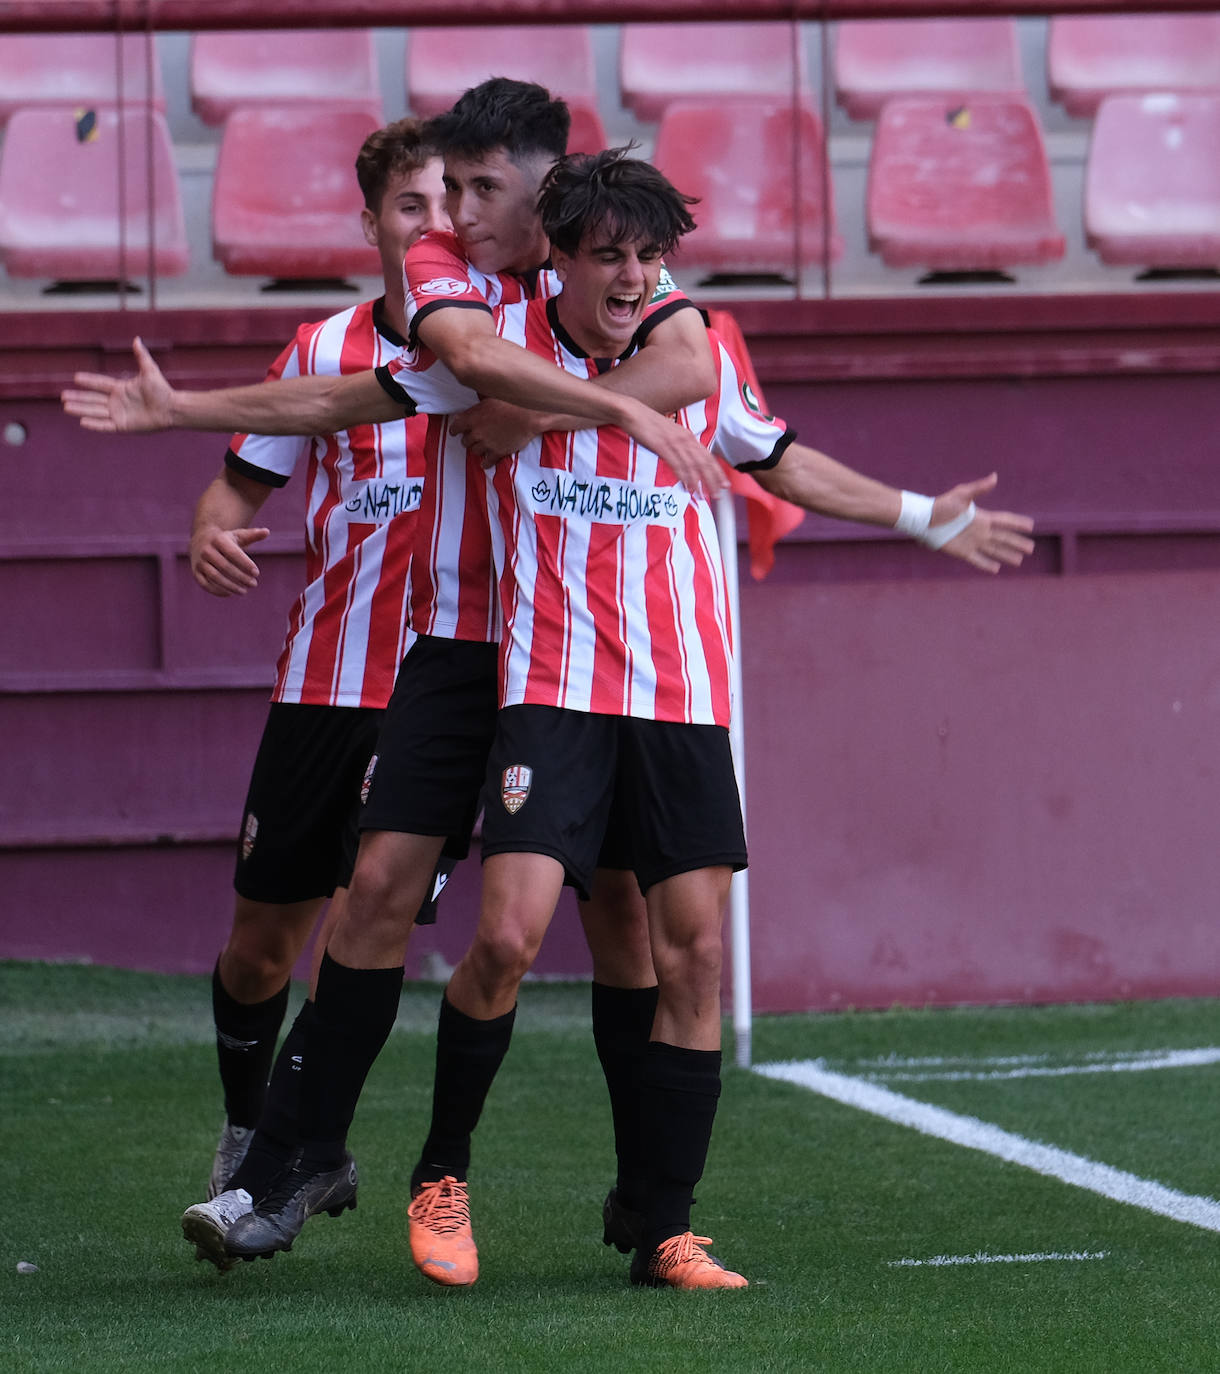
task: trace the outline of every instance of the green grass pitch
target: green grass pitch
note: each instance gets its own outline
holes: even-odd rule
[[[206,981],[85,968],[0,964],[0,1369],[7,1371],[576,1371],[1021,1371],[1220,1371],[1220,1232],[1110,1199],[786,1083],[727,1067],[715,1139],[694,1219],[720,1255],[752,1280],[747,1292],[689,1295],[631,1289],[624,1259],[600,1244],[600,1203],[612,1175],[608,1109],[588,1029],[587,988],[533,983],[524,988],[516,1036],[477,1136],[470,1188],[483,1274],[470,1291],[432,1287],[411,1268],[403,1219],[408,1176],[427,1121],[437,986],[407,985],[398,1028],[370,1077],[350,1141],[363,1173],[357,1212],[311,1220],[291,1253],[220,1274],[194,1260],[179,1231],[179,1212],[201,1196],[220,1119]],[[1114,1072],[1134,1055],[1220,1046],[1220,1005],[1187,1001],[1081,1007],[865,1013],[759,1019],[753,1041],[756,1062],[805,1060],[1194,1196],[1220,1198],[1220,1062]],[[1001,1260],[996,1256],[1084,1255],[1088,1258]]]

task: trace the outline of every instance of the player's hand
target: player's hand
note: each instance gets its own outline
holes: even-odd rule
[[[267,537],[270,532],[267,528],[244,528],[224,530],[213,525],[195,531],[190,542],[189,555],[192,574],[200,587],[218,598],[244,594],[258,586],[259,566],[245,552],[246,547]]]
[[[1016,567],[1034,551],[1034,541],[1028,537],[1035,525],[1031,517],[1004,511],[994,511],[976,506],[975,518],[941,550],[945,553],[961,559],[981,571],[996,573],[1005,565]],[[930,529],[945,524],[963,514],[969,505],[994,489],[999,478],[993,472],[987,477],[956,486],[935,499]]]
[[[489,467],[522,449],[547,427],[543,414],[494,398],[485,398],[474,406],[449,418],[450,433],[458,435],[467,451],[483,461],[483,467]]]
[[[79,419],[82,428],[104,433],[127,432],[149,432],[172,427],[172,408],[173,390],[138,336],[132,343],[138,369],[136,375],[118,378],[106,375],[82,372],[74,375],[74,388],[61,392],[61,402],[66,413]]]
[[[688,429],[642,405],[632,405],[632,421],[624,427],[638,443],[657,454],[689,491],[713,495],[727,486],[727,478],[719,461]]]

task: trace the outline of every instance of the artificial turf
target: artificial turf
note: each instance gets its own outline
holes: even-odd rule
[[[1215,1233],[1141,1211],[731,1067],[694,1222],[725,1260],[752,1279],[747,1292],[693,1295],[631,1289],[624,1259],[600,1244],[600,1201],[612,1177],[609,1118],[589,1031],[585,987],[527,984],[513,1045],[477,1135],[470,1189],[482,1276],[470,1291],[439,1290],[410,1265],[403,1217],[409,1173],[427,1121],[437,986],[407,985],[398,1028],[367,1083],[350,1141],[363,1175],[357,1212],[311,1220],[291,1253],[220,1274],[195,1260],[179,1234],[178,1213],[201,1196],[220,1119],[205,981],[97,969],[0,964],[0,1152],[10,1190],[0,1213],[0,1368],[7,1370],[580,1371],[1208,1371],[1220,1368],[1220,1246]],[[1001,1080],[894,1083],[895,1089],[1187,1190],[1216,1196],[1217,1066],[1152,1072]],[[754,1032],[756,1060],[818,1058],[844,1073],[876,1073],[885,1057],[1042,1055],[1064,1065],[1100,1053],[1220,1044],[1215,1003],[1194,1001],[1095,1007],[892,1012],[760,1019]],[[1105,1258],[934,1266],[896,1265],[903,1258],[1071,1252]]]

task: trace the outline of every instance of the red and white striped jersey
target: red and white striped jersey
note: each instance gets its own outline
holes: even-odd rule
[[[484,642],[498,642],[501,629],[487,513],[484,471],[477,460],[469,460],[460,440],[449,433],[446,413],[431,416],[425,441],[428,477],[423,497],[413,561],[408,617],[416,633]],[[442,364],[416,341],[417,324],[435,309],[451,306],[479,309],[496,316],[497,309],[550,298],[562,290],[562,282],[548,265],[526,274],[484,274],[469,263],[454,233],[438,231],[425,235],[409,248],[404,261],[404,284],[408,330],[413,347],[382,370],[381,381],[390,394],[410,405],[396,383],[403,368],[419,371]],[[654,326],[671,309],[691,305],[665,272],[650,308],[649,320]],[[479,399],[475,392],[459,386],[443,366],[452,401],[445,413],[466,409]]]
[[[711,508],[702,497],[686,492],[666,465],[619,430],[605,428],[544,435],[486,475],[493,542],[505,625],[501,645],[501,704],[533,703],[606,714],[728,726],[731,708],[731,636],[725,580]],[[783,424],[753,406],[727,350],[712,336],[720,386],[711,399],[682,411],[677,419],[734,466],[758,468],[777,462],[791,436]],[[537,300],[497,311],[503,336],[553,360],[577,376],[593,376],[597,363],[579,351],[557,323],[553,302]],[[421,410],[454,410],[468,403],[468,394],[437,361],[418,355],[415,367],[398,372],[398,381]]]
[[[389,699],[399,663],[409,643],[405,609],[416,523],[424,491],[426,419],[414,417],[310,438],[235,434],[226,462],[233,469],[270,486],[283,486],[304,458],[306,462],[305,544],[307,585],[290,612],[286,639],[277,664],[273,702],[383,708]],[[366,302],[320,323],[304,325],[270,370],[269,377],[354,374],[390,361],[405,343],[382,319],[381,302]]]
[[[477,461],[469,461],[460,440],[450,435],[446,415],[437,413],[429,418],[424,443],[428,477],[422,501],[413,556],[408,618],[416,633],[483,642],[498,642],[501,630],[495,574],[492,562],[483,471]],[[404,285],[409,336],[414,343],[416,324],[437,308],[454,305],[487,311],[505,302],[520,302],[557,293],[563,284],[549,267],[525,275],[481,273],[469,263],[455,234],[437,231],[424,236],[409,248],[404,261]],[[396,395],[392,381],[403,360],[398,358],[381,374],[389,392]],[[478,395],[463,389],[463,399],[449,408],[451,413],[475,404]]]
[[[433,310],[445,305],[485,309],[557,294],[563,288],[559,278],[548,265],[524,274],[500,273],[489,276],[481,272],[469,262],[456,235],[449,231],[434,231],[424,235],[411,246],[404,259],[404,281],[405,311],[410,343],[416,343],[418,324]]]

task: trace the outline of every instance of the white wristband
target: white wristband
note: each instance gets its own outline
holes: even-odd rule
[[[969,526],[976,516],[976,505],[971,501],[966,509],[956,518],[938,525],[930,526],[924,534],[915,536],[919,542],[932,549],[939,550]]]
[[[904,490],[901,493],[901,506],[899,516],[893,527],[896,531],[918,539],[926,533],[929,527],[934,503],[934,498]]]

